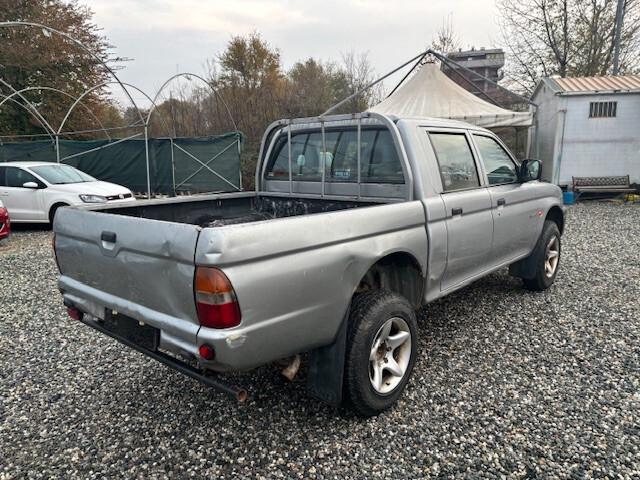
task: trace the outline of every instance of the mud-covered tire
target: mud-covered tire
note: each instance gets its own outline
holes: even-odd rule
[[[524,278],[523,282],[526,289],[534,291],[542,291],[547,289],[553,284],[557,274],[560,262],[561,252],[561,235],[558,227],[556,223],[546,219],[541,234],[531,255],[532,257],[535,274],[532,278]],[[550,271],[549,254],[555,255],[555,263]]]
[[[398,400],[407,384],[416,360],[418,339],[415,311],[408,301],[399,295],[386,290],[380,290],[357,295],[353,300],[349,319],[344,381],[344,399],[359,414],[365,416],[374,416],[390,407]],[[391,321],[386,341],[378,343],[375,360],[371,360],[376,341],[381,339]],[[403,371],[401,376],[391,374],[391,367],[396,373]]]

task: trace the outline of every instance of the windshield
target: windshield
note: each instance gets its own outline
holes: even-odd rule
[[[89,182],[97,181],[96,179],[73,167],[68,165],[44,165],[42,166],[30,167],[30,170],[42,177],[50,184],[65,184]]]

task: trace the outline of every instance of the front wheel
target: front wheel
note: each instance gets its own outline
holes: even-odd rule
[[[373,416],[392,406],[399,398],[407,383],[415,363],[418,339],[415,312],[407,300],[392,292],[382,290],[360,294],[354,299],[349,320],[349,329],[345,370],[345,396],[357,412],[365,416]]]
[[[560,232],[556,223],[552,221],[547,220],[544,224],[543,230],[534,250],[532,254],[535,271],[535,275],[531,278],[527,278],[523,279],[525,288],[535,291],[543,291],[550,287],[553,283],[557,274],[560,260],[561,248]]]
[[[52,228],[53,226],[54,220],[57,212],[59,208],[64,207],[69,205],[63,203],[59,203],[52,206],[49,212],[49,221]]]

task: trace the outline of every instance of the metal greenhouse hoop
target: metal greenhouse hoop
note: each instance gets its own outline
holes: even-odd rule
[[[110,66],[93,51],[77,39],[64,32],[43,24],[32,22],[12,21],[8,22],[0,22],[0,28],[40,28],[46,37],[55,34],[79,47],[105,69],[114,80],[96,85],[84,91],[78,98],[69,93],[52,87],[29,87],[18,90],[0,77],[0,83],[12,92],[8,95],[0,94],[4,98],[0,103],[0,107],[10,100],[30,113],[42,126],[55,145],[57,163],[91,152],[109,147],[144,134],[145,151],[147,198],[151,198],[151,186],[149,144],[149,128],[152,115],[158,109],[157,101],[166,86],[176,79],[183,77],[189,79],[196,78],[206,85],[213,93],[214,98],[221,103],[233,126],[234,130],[238,132],[236,123],[226,102],[213,86],[204,78],[197,74],[187,72],[179,73],[167,79],[152,98],[139,88],[131,84],[121,81]],[[106,128],[92,110],[82,102],[91,93],[101,88],[117,84],[121,88],[134,108],[139,120],[127,126],[114,129],[142,128],[144,133],[139,133],[114,141]],[[71,114],[79,104],[83,105],[100,126],[100,130],[87,130],[83,132],[102,131],[109,140],[108,144],[61,158],[59,135],[69,135],[82,132],[62,132]],[[73,103],[65,115],[59,127],[55,130],[38,109],[23,93],[37,90],[54,91],[73,99]],[[175,143],[174,135],[170,135],[173,193],[176,194],[174,146],[186,155],[200,164],[200,168],[180,183],[182,185],[202,170],[207,170],[237,190],[242,190],[242,173],[239,169],[239,185],[235,185],[210,167],[211,162],[237,143],[238,157],[241,152],[241,135],[237,133],[237,140],[210,159],[203,161]],[[145,117],[128,89],[132,89],[143,95],[150,103],[150,108]],[[166,120],[163,116],[162,121],[170,133]],[[18,102],[14,97],[20,98],[24,103]],[[45,134],[36,134],[28,137],[35,137]]]

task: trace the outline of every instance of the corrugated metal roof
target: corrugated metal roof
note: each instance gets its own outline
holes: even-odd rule
[[[557,85],[559,89],[565,92],[592,92],[615,91],[640,91],[640,75],[625,75],[621,76],[578,77],[568,78],[552,78],[552,81]]]

